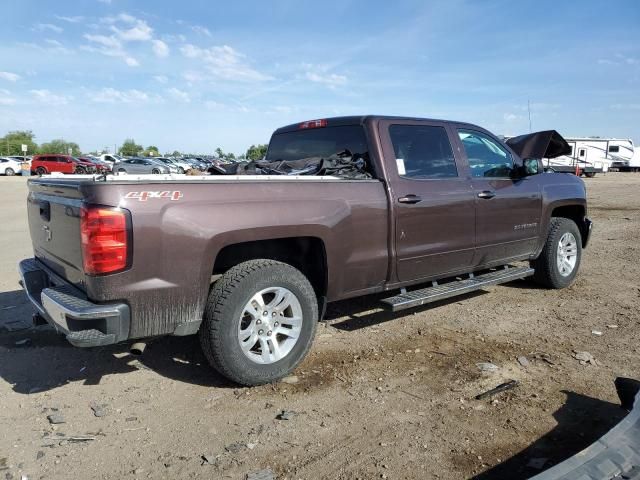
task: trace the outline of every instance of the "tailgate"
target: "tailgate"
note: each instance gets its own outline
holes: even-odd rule
[[[71,182],[56,182],[52,180],[31,180],[29,184],[28,207],[28,221],[35,257],[41,261],[60,276],[82,288],[84,279],[80,231],[80,209],[82,205],[82,196],[78,188],[78,184]]]

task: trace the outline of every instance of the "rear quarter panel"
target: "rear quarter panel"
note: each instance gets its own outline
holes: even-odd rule
[[[388,233],[387,202],[383,184],[377,181],[327,181],[282,182],[274,180],[253,182],[177,183],[92,183],[84,186],[84,198],[90,203],[119,206],[131,211],[133,231],[133,262],[131,270],[102,277],[87,277],[87,291],[89,298],[98,301],[126,300],[130,305],[132,314],[130,334],[132,338],[171,333],[178,324],[197,321],[202,318],[216,256],[224,246],[242,242],[302,236],[319,238],[324,243],[327,259],[328,300],[334,300],[381,288],[386,280],[388,263],[387,244]],[[150,198],[145,201],[126,197],[129,192],[150,191],[178,191],[182,194],[177,201],[166,198]]]

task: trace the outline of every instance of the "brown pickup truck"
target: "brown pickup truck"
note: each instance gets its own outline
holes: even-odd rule
[[[35,257],[20,262],[21,282],[41,319],[50,323],[74,345],[88,347],[156,336],[199,334],[205,356],[220,373],[240,384],[253,385],[274,381],[291,372],[307,353],[327,303],[347,298],[389,291],[381,306],[394,310],[413,307],[528,276],[549,288],[564,288],[574,281],[590,232],[584,181],[570,174],[543,173],[541,158],[564,154],[569,145],[553,130],[510,139],[507,144],[479,126],[449,121],[375,116],[356,116],[315,120],[280,128],[273,134],[265,160],[223,176],[148,175],[142,176],[46,176],[29,181],[28,215]]]

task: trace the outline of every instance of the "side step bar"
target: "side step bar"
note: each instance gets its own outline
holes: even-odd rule
[[[441,285],[434,282],[433,286],[409,292],[405,292],[382,300],[384,308],[389,309],[393,312],[430,303],[475,291],[487,286],[505,283],[515,280],[525,278],[533,275],[534,269],[527,267],[504,267],[504,268],[479,275],[470,274],[468,279],[454,281]]]

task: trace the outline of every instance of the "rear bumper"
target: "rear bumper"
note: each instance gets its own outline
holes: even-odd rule
[[[24,260],[19,263],[19,271],[21,278],[21,284],[25,290],[28,298],[40,315],[59,332],[63,333],[71,344],[78,347],[91,347],[109,345],[126,340],[129,334],[130,316],[129,306],[123,303],[97,304],[89,301],[83,293],[72,285],[51,271],[43,264],[36,259],[32,258]]]

